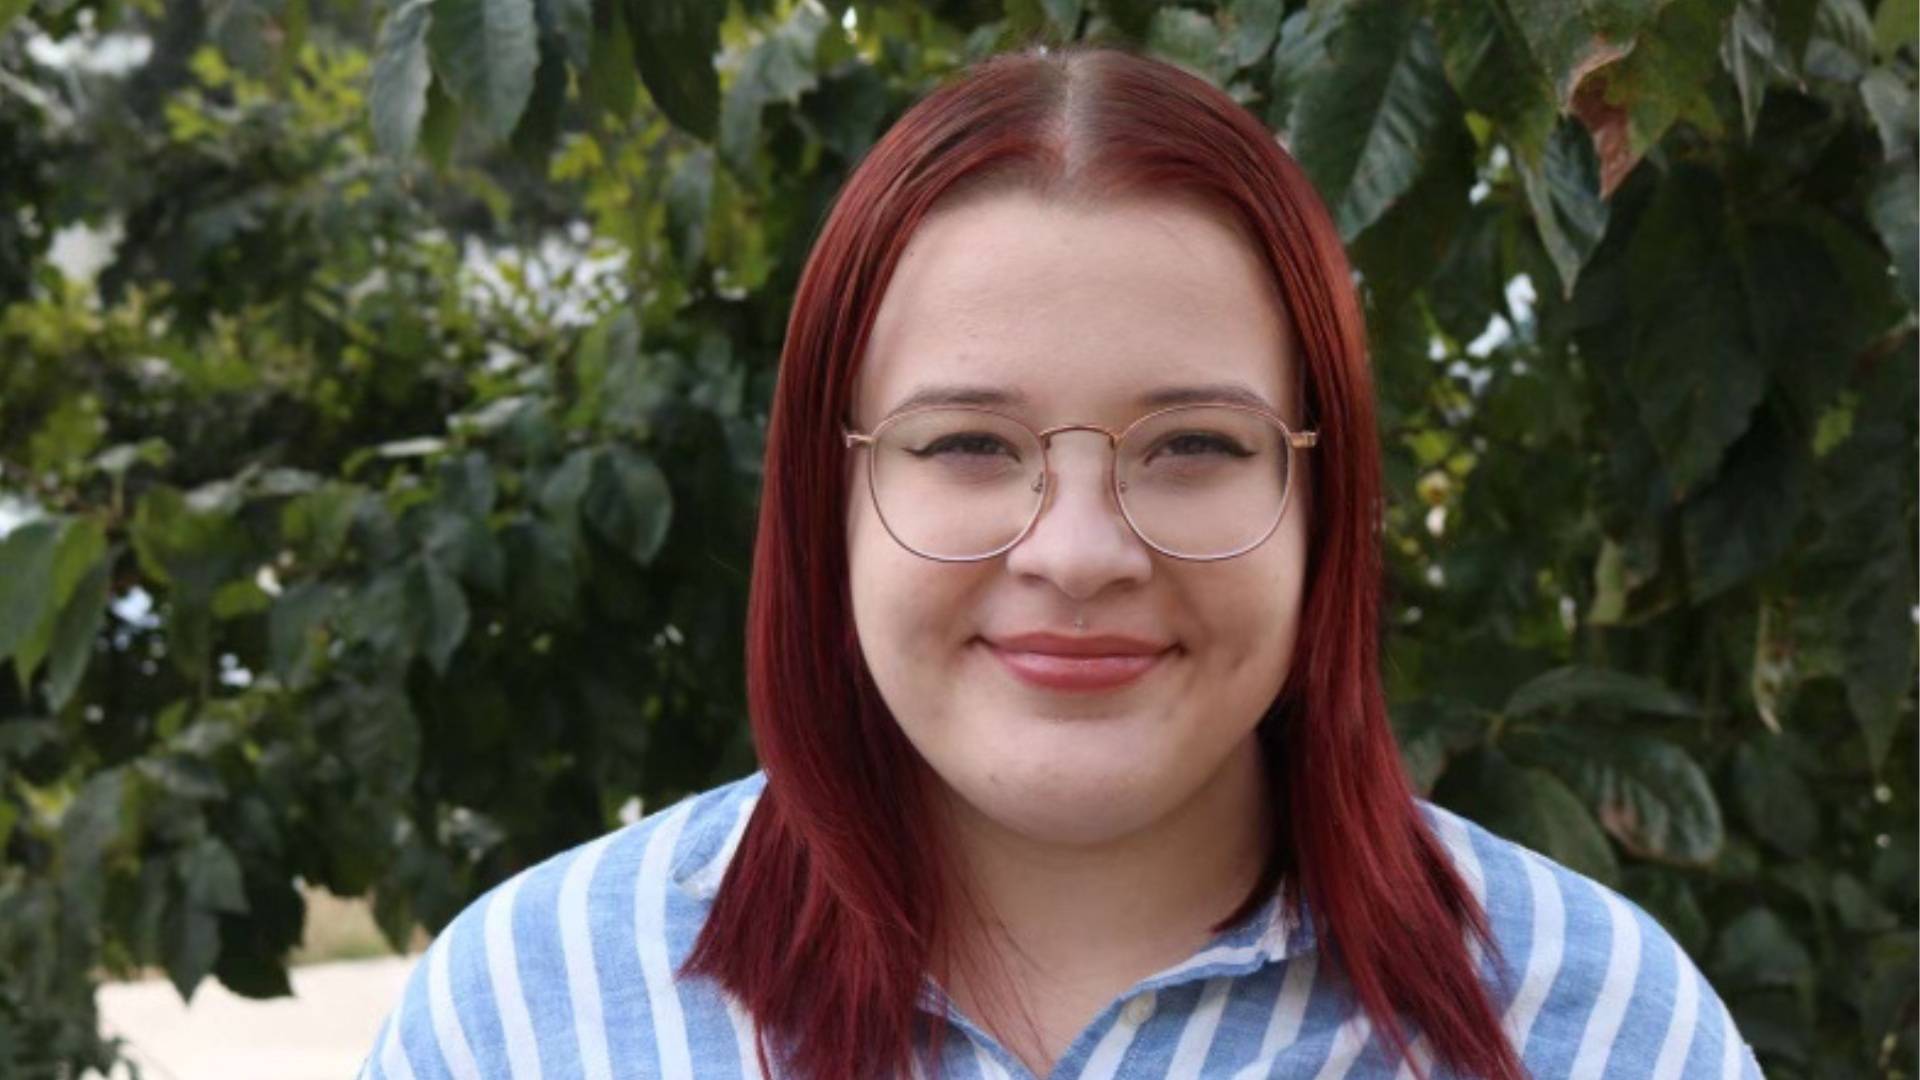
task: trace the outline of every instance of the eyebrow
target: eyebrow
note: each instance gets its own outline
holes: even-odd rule
[[[1241,383],[1222,382],[1161,387],[1141,395],[1133,403],[1142,409],[1194,404],[1238,404],[1278,414],[1277,408],[1260,394]],[[894,406],[886,415],[890,416],[914,408],[942,406],[1006,407],[1026,404],[1029,399],[1023,392],[987,385],[953,384],[935,384],[919,387]]]

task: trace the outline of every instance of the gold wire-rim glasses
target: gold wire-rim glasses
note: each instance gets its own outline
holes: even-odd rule
[[[1107,476],[1110,496],[1133,534],[1151,549],[1168,557],[1193,562],[1219,561],[1245,555],[1267,541],[1285,519],[1296,486],[1293,481],[1296,452],[1318,446],[1319,430],[1295,432],[1281,417],[1266,409],[1235,402],[1192,402],[1163,407],[1143,414],[1118,431],[1094,423],[1070,423],[1037,430],[1018,418],[995,409],[970,405],[932,405],[904,410],[886,417],[869,432],[860,432],[843,423],[842,432],[845,448],[871,448],[891,425],[908,418],[932,412],[971,412],[996,417],[1029,432],[1040,445],[1042,460],[1039,496],[1027,521],[1011,540],[983,554],[966,556],[940,556],[923,551],[902,539],[882,511],[875,476],[877,454],[868,453],[866,475],[869,497],[884,528],[896,543],[915,556],[946,563],[978,562],[997,557],[1017,545],[1029,535],[1045,509],[1053,475],[1050,456],[1052,437],[1070,431],[1092,431],[1106,436],[1108,443]],[[1280,429],[1287,454],[1287,481],[1278,513],[1259,537],[1227,553],[1212,555],[1192,555],[1168,549],[1147,536],[1136,522],[1124,496],[1118,468],[1118,447],[1128,434],[1145,423],[1171,413],[1201,410],[1229,409],[1258,417]]]

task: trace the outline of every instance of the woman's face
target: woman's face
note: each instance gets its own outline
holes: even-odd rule
[[[1214,562],[1179,561],[1153,550],[1131,531],[1111,494],[1108,441],[1095,432],[1057,435],[1050,448],[1051,486],[1040,518],[1013,548],[984,562],[942,563],[916,556],[894,541],[877,514],[864,476],[868,449],[849,452],[848,538],[854,612],[863,655],[891,714],[962,807],[1036,842],[1084,845],[1120,839],[1178,812],[1238,755],[1255,753],[1254,729],[1286,677],[1295,639],[1312,511],[1304,454],[1296,454],[1289,506],[1276,532],[1246,555]],[[1016,190],[963,201],[928,218],[909,242],[885,295],[854,390],[853,425],[868,432],[919,391],[964,389],[1004,396],[997,408],[1038,430],[1070,422],[1124,429],[1155,395],[1203,387],[1249,391],[1299,431],[1296,359],[1285,309],[1260,258],[1225,215],[1186,200],[1118,201],[1076,210]],[[1029,636],[1132,638],[1133,645],[1094,645],[1096,653],[1130,649],[1140,656],[1108,662],[1047,656],[1076,646]],[[1115,685],[1113,671],[1135,675]]]

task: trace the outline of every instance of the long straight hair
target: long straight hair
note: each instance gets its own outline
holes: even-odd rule
[[[1508,1080],[1524,1076],[1467,951],[1470,937],[1497,954],[1484,914],[1419,813],[1388,722],[1378,669],[1382,530],[1380,466],[1363,318],[1334,222],[1297,164],[1257,119],[1199,77],[1124,49],[1077,46],[1000,54],[975,65],[904,113],[853,171],[828,215],[798,282],[773,399],[747,624],[747,686],[753,736],[767,781],[683,974],[715,978],[754,1018],[760,1067],[767,1070],[769,1043],[783,1074],[811,1080],[897,1075],[910,1064],[924,981],[945,971],[939,945],[951,875],[934,818],[934,777],[892,719],[862,658],[852,617],[846,538],[848,475],[840,430],[873,320],[900,253],[925,215],[964,187],[1009,182],[1086,205],[1125,196],[1199,196],[1231,213],[1267,262],[1297,332],[1307,424],[1323,434],[1308,462],[1315,499],[1301,628],[1285,685],[1259,724],[1281,826],[1265,875],[1219,930],[1237,924],[1279,890],[1294,913],[1310,912],[1319,941],[1393,1051],[1410,1056],[1409,1021],[1440,1064],[1464,1074]]]

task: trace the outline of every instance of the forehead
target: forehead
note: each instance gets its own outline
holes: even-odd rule
[[[1193,200],[1155,197],[1070,206],[1015,189],[963,202],[929,216],[909,241],[882,301],[854,389],[855,416],[868,425],[928,383],[1011,390],[1026,400],[1033,420],[1125,420],[1128,402],[1173,386],[1239,383],[1291,418],[1296,376],[1286,313],[1262,256],[1229,215]]]

